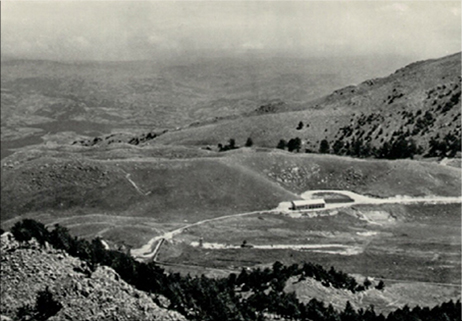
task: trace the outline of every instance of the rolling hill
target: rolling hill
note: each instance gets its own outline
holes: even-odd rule
[[[56,155],[46,150],[47,157],[40,156],[28,159],[17,156],[18,161],[12,162],[2,161],[1,217],[2,227],[7,228],[22,217],[41,218],[45,223],[63,222],[76,234],[91,237],[98,235],[117,241],[123,240],[137,246],[163,230],[179,224],[191,223],[204,219],[232,214],[273,209],[281,202],[300,198],[299,194],[307,190],[318,189],[343,189],[381,197],[400,195],[417,196],[460,196],[460,169],[426,162],[406,160],[394,161],[382,160],[368,161],[331,155],[295,154],[277,150],[258,150],[246,148],[225,153],[209,152],[203,154],[193,153],[188,149],[165,146],[157,157],[141,156],[128,158],[143,148],[120,149],[92,151],[92,159],[76,158],[73,152],[60,152]],[[161,156],[170,156],[168,149],[173,153],[173,160]]]

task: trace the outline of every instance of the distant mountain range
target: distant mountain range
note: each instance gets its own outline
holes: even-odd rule
[[[111,62],[63,62],[2,59],[1,83],[2,140],[14,139],[15,135],[8,135],[9,131],[17,132],[18,128],[33,127],[37,124],[59,121],[83,121],[108,124],[113,128],[125,127],[154,129],[183,127],[195,122],[201,122],[249,113],[261,106],[276,101],[281,101],[289,108],[302,108],[310,101],[328,94],[337,88],[360,81],[375,75],[383,75],[403,64],[407,58],[383,56],[370,58],[358,57],[339,59],[330,58],[320,59],[291,59],[270,57],[197,59],[190,61],[159,62],[155,61]]]

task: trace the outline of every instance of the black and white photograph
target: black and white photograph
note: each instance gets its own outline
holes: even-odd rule
[[[462,211],[461,112],[461,1],[339,1],[139,1],[1,0],[1,190],[0,213],[0,321],[9,321],[397,321],[461,321]]]

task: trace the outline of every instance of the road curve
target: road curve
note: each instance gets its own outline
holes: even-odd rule
[[[353,202],[344,203],[326,204],[326,208],[311,210],[310,211],[319,211],[345,207],[350,207],[356,205],[369,205],[392,204],[407,204],[420,203],[439,204],[462,203],[462,197],[454,197],[434,196],[420,197],[398,196],[387,198],[375,198],[366,196],[349,191],[343,190],[313,190],[305,192],[300,195],[302,199],[312,199],[315,194],[324,193],[332,193],[344,195],[353,199]],[[158,241],[163,239],[170,240],[175,236],[182,233],[185,229],[207,223],[224,219],[257,214],[258,213],[277,213],[283,211],[289,211],[290,202],[282,202],[276,209],[255,211],[236,214],[232,214],[204,220],[193,223],[152,238],[149,242],[140,248],[131,250],[131,255],[140,259],[149,259],[156,253],[154,245]]]

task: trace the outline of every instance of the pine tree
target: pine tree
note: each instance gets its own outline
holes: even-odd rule
[[[290,152],[295,151],[299,152],[301,147],[301,139],[299,137],[295,137],[297,138],[290,139],[287,145],[289,153]]]
[[[281,139],[278,144],[277,147],[278,149],[282,149],[283,151],[287,146],[287,142],[283,139]]]
[[[231,149],[235,149],[237,148],[235,143],[235,139],[231,138],[230,140],[229,138],[229,148]]]
[[[325,139],[323,139],[320,144],[319,152],[324,154],[329,153],[330,149],[329,142]]]
[[[249,136],[245,144],[245,147],[251,147],[253,145],[253,141]]]

